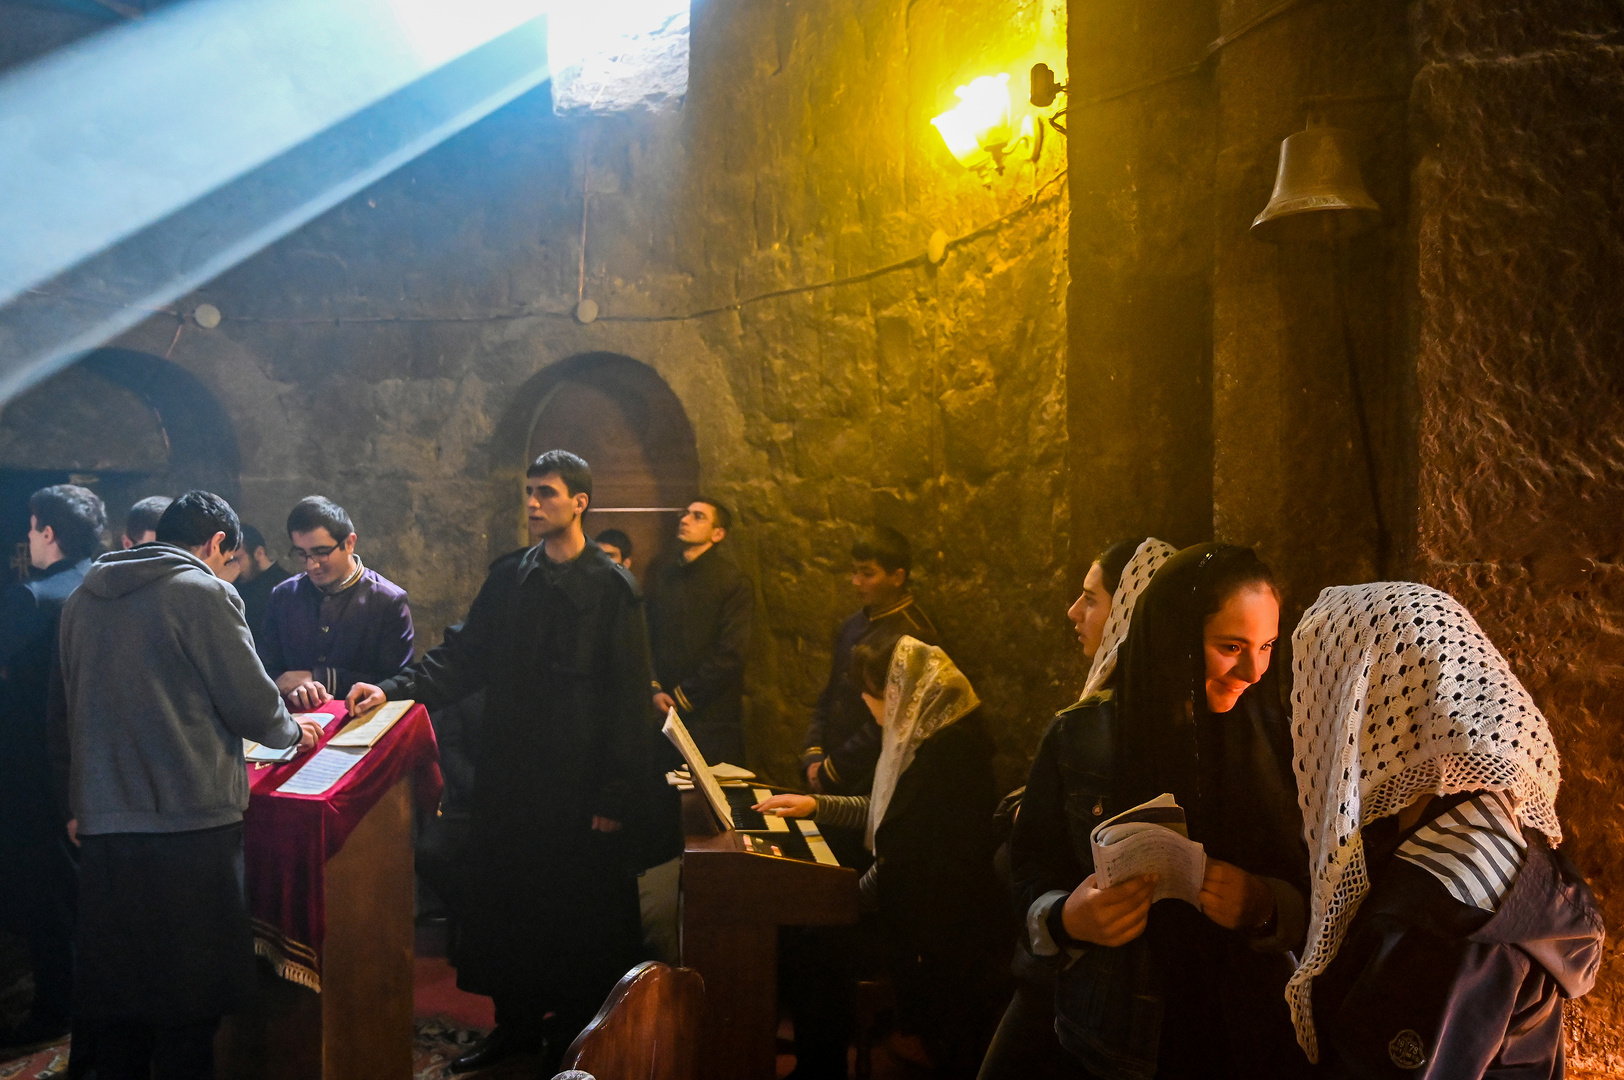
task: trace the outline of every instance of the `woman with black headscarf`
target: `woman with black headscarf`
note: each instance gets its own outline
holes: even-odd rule
[[[1270,663],[1278,630],[1279,600],[1269,570],[1249,548],[1208,544],[1184,550],[1158,567],[1138,601],[1113,671],[1100,690],[1057,719],[1043,739],[1012,838],[1012,875],[1034,953],[1056,964],[1056,1032],[1072,1073],[1107,1080],[1289,1076],[1307,1067],[1293,1037],[1282,994],[1291,966],[1286,954],[1304,940],[1307,863],[1288,765],[1290,741]],[[1089,833],[1104,820],[1169,791],[1186,811],[1190,838],[1205,846],[1207,865],[1198,908],[1179,900],[1153,903],[1155,880],[1140,878],[1105,889],[1095,888]]]

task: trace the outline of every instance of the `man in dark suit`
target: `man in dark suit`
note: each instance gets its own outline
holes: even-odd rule
[[[716,500],[703,496],[690,503],[679,522],[677,537],[683,549],[677,557],[653,568],[648,575],[648,621],[655,676],[653,702],[662,716],[675,707],[708,762],[744,763],[745,745],[742,717],[742,696],[754,601],[753,586],[734,560],[725,539],[732,525],[731,511]]]
[[[27,945],[34,974],[35,994],[30,1014],[18,1027],[0,1034],[0,1051],[16,1051],[64,1036],[70,1028],[73,919],[77,884],[74,859],[65,826],[68,818],[52,785],[46,721],[49,678],[61,607],[82,581],[101,542],[106,514],[101,500],[88,489],[72,485],[56,485],[36,491],[30,498],[30,577],[0,593],[0,824],[0,928],[21,936]]]

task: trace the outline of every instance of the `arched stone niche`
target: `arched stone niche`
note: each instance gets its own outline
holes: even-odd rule
[[[159,357],[131,350],[98,349],[57,375],[6,404],[0,412],[0,544],[14,553],[13,566],[19,571],[26,562],[26,549],[17,557],[15,544],[26,544],[28,496],[39,487],[72,481],[95,490],[107,505],[109,538],[116,541],[131,503],[150,494],[176,495],[191,488],[210,489],[234,504],[239,500],[240,457],[234,426],[218,400],[195,376]]]
[[[496,472],[512,481],[513,501],[498,512],[492,531],[492,557],[528,540],[518,494],[527,464],[544,451],[558,447],[580,455],[592,466],[594,494],[585,526],[589,536],[611,527],[626,532],[634,544],[634,571],[640,578],[653,559],[672,546],[679,509],[699,490],[699,466],[694,431],[680,400],[654,369],[630,357],[615,353],[595,352],[568,357],[532,377],[520,389],[503,418],[494,446],[499,456]]]

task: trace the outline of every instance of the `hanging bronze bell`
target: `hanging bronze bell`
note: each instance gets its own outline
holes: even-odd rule
[[[1380,221],[1380,208],[1364,188],[1351,132],[1337,128],[1312,126],[1283,140],[1274,191],[1266,207],[1256,217],[1250,230],[1261,239],[1277,243],[1326,243],[1352,236],[1375,226]]]

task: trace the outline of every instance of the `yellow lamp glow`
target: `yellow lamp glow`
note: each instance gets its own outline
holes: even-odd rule
[[[974,171],[983,171],[990,165],[1001,171],[1004,151],[1011,138],[1009,77],[1006,73],[993,76],[981,76],[954,91],[960,102],[952,109],[931,119],[950,151],[961,164]]]

